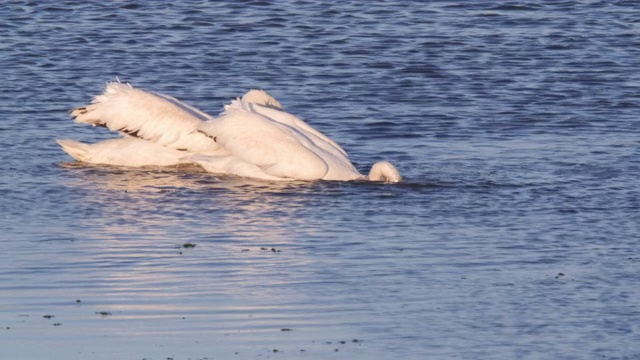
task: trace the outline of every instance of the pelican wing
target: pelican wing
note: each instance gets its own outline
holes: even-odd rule
[[[103,126],[115,131],[179,150],[187,150],[195,152],[209,152],[221,149],[215,142],[196,130],[201,123],[212,118],[201,111],[170,96],[152,93],[135,88],[129,84],[113,82],[107,84],[104,92],[93,99],[92,104],[74,109],[71,113],[77,123],[87,123],[96,126]]]
[[[93,144],[88,144],[70,140],[57,140],[58,144],[71,156],[78,161],[95,164],[102,164],[131,167],[152,166],[167,166],[190,162],[182,159],[186,154],[182,151],[162,146],[155,143],[132,137],[126,137],[107,140]]]
[[[199,165],[209,173],[226,174],[231,174],[239,176],[259,179],[276,181],[293,180],[290,178],[285,178],[273,176],[267,173],[261,168],[255,165],[240,159],[233,155],[219,156],[200,155],[196,154],[185,159]]]
[[[239,108],[228,108],[221,116],[204,123],[198,129],[215,140],[235,157],[256,166],[269,175],[280,178],[289,178],[303,180],[311,180],[322,179],[328,172],[329,166],[318,153],[315,144],[302,133],[293,128],[275,121],[258,113]]]
[[[334,141],[314,128],[309,125],[301,119],[283,110],[267,106],[263,106],[258,104],[249,104],[251,111],[258,113],[286,126],[293,127],[306,134],[309,138],[313,139],[316,144],[325,150],[340,156],[348,157],[346,151]]]
[[[309,125],[301,119],[283,110],[254,104],[250,104],[251,110],[256,112],[290,128],[295,129],[296,133],[304,134],[304,137],[313,143],[313,148],[316,154],[320,155],[328,166],[328,170],[323,179],[328,180],[351,180],[363,177],[352,164],[345,150],[333,140]]]

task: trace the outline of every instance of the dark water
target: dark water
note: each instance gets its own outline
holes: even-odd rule
[[[584,1],[463,1],[343,2],[325,6],[304,1],[164,2],[11,1],[0,8],[0,347],[10,359],[203,359],[207,358],[340,359],[640,359],[640,189],[640,8],[635,1]],[[67,111],[86,102],[116,76],[137,86],[172,95],[215,115],[228,100],[256,87],[267,89],[288,109],[343,145],[361,172],[382,158],[395,163],[407,180],[399,185],[330,182],[273,184],[211,176],[190,168],[132,171],[76,165],[55,144],[56,137],[95,141],[115,136],[107,131],[73,124]],[[177,248],[184,243],[196,244],[195,248]]]

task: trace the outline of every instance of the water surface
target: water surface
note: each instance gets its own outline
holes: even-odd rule
[[[484,359],[635,359],[640,357],[640,280],[639,274],[640,172],[640,11],[633,1],[532,1],[517,3],[497,0],[484,2],[420,1],[317,4],[300,1],[168,2],[12,2],[0,9],[0,246],[0,349],[11,359],[211,359],[215,358]],[[54,144],[57,137],[93,142],[115,136],[105,130],[73,124],[67,110],[85,103],[116,77],[143,88],[173,95],[215,116],[224,103],[252,88],[266,88],[290,111],[342,144],[362,173],[377,159],[394,162],[407,180],[397,185],[356,182],[272,183],[209,175],[193,167],[133,170],[77,165]]]

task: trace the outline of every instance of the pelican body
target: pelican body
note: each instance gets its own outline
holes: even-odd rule
[[[394,166],[385,161],[374,164],[368,176],[361,175],[350,161],[345,150],[332,140],[297,117],[285,111],[278,101],[263,90],[251,90],[240,98],[232,100],[216,118],[174,98],[166,95],[145,91],[124,83],[112,82],[107,84],[104,92],[93,99],[91,104],[73,109],[71,114],[75,122],[101,126],[120,133],[122,137],[91,144],[68,140],[57,140],[64,151],[78,161],[89,163],[131,167],[176,165],[183,163],[196,163],[208,172],[277,181],[296,180],[332,180],[345,181],[363,179],[393,183],[401,181],[401,176]]]

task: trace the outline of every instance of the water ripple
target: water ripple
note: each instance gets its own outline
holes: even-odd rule
[[[0,8],[0,111],[0,148],[3,154],[0,170],[0,347],[8,358],[164,358],[349,357],[361,359],[488,358],[634,358],[638,356],[638,263],[640,145],[638,116],[640,73],[639,13],[633,1],[545,1],[318,3],[298,1],[88,2],[68,0],[56,3],[17,0]],[[373,162],[384,158],[396,164],[407,180],[397,186],[360,182],[268,183],[207,174],[194,167],[132,170],[74,164],[52,141],[63,136],[93,143],[114,135],[72,123],[67,110],[86,102],[116,77],[147,89],[170,94],[215,115],[227,101],[254,87],[268,89],[285,107],[343,145],[360,171],[366,172]]]

